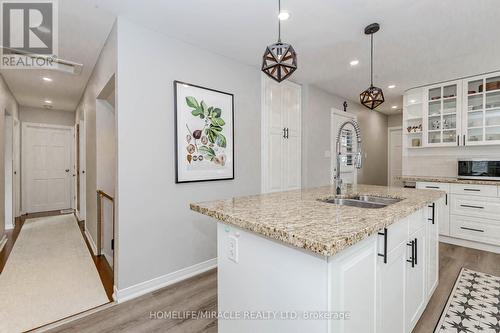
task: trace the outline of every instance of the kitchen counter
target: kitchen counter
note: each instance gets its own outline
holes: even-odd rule
[[[239,197],[230,199],[199,203],[194,203],[189,206],[192,210],[211,217],[230,225],[324,256],[332,256],[373,235],[392,224],[401,220],[445,195],[442,191],[405,189],[401,188],[367,185],[356,185],[348,188],[343,197],[352,197],[358,195],[368,195],[404,199],[399,202],[383,208],[376,209],[341,206],[320,201],[335,197],[335,188],[331,186],[283,192]]]
[[[396,179],[409,182],[431,182],[448,183],[465,184],[488,185],[493,185],[495,186],[500,185],[500,181],[488,180],[463,179],[451,177],[446,177],[424,176],[397,176]]]

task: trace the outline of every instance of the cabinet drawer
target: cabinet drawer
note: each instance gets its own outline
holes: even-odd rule
[[[393,224],[388,227],[387,238],[387,251],[388,253],[397,247],[402,243],[407,241],[409,233],[408,230],[409,220],[410,219],[406,218]],[[379,253],[384,253],[384,237],[380,235],[379,239],[378,246]]]
[[[451,197],[451,214],[475,217],[490,219],[496,220],[500,222],[500,198],[482,197],[466,195],[461,195],[453,194]]]
[[[424,208],[419,210],[408,217],[409,229],[409,233],[410,235],[426,225],[427,217],[427,206]]]
[[[417,189],[429,189],[440,190],[448,192],[450,191],[450,184],[446,183],[428,182],[417,182],[417,186],[416,184]]]
[[[481,196],[498,197],[498,190],[497,186],[489,185],[483,185],[455,184],[451,184],[451,193],[456,194],[472,195],[477,196]]]
[[[481,242],[496,245],[500,245],[500,223],[495,224],[490,220],[474,217],[459,216],[451,215],[451,229],[450,233],[452,237],[454,237]]]

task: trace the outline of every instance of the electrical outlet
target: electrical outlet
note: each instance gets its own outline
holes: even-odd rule
[[[228,241],[228,259],[236,263],[238,263],[238,238],[237,238],[234,236],[229,236]]]

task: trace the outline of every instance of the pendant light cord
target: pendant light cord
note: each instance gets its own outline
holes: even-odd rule
[[[371,87],[373,87],[373,32],[371,35]]]
[[[278,17],[278,42],[281,43],[281,21]],[[278,16],[281,12],[281,0],[278,0]]]

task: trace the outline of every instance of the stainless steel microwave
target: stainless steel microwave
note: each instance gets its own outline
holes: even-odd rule
[[[458,178],[463,179],[470,179],[493,180],[500,180],[500,159],[496,160],[474,159],[462,159],[458,161]]]

